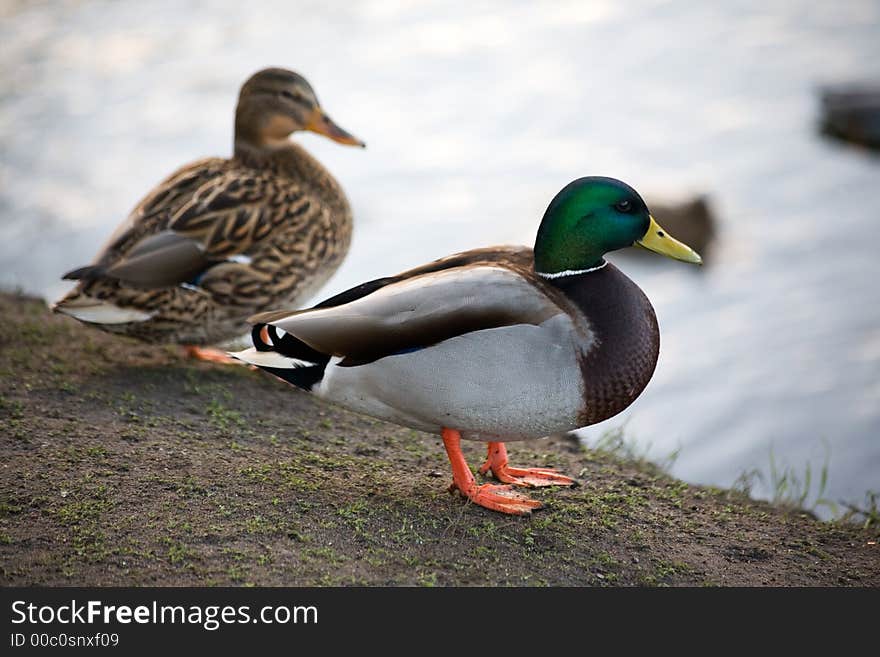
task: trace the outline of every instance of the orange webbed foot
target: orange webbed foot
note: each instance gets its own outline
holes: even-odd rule
[[[509,466],[506,445],[502,442],[489,442],[487,459],[479,469],[480,474],[487,474],[490,470],[496,478],[503,483],[526,487],[561,486],[570,486],[576,483],[574,479],[558,473],[554,468],[518,468]]]
[[[542,503],[514,490],[512,486],[491,484],[474,485],[467,490],[462,490],[454,484],[453,485],[459,492],[475,504],[491,510],[517,515],[529,515],[533,510],[543,507]]]
[[[512,486],[489,484],[477,485],[473,475],[468,467],[460,450],[460,432],[443,428],[442,436],[453,471],[453,482],[451,490],[457,490],[467,498],[479,506],[504,513],[519,515],[529,515],[533,509],[542,508],[542,503],[514,490]]]
[[[224,364],[235,364],[240,365],[244,363],[229,356],[224,352],[216,349],[191,345],[184,346],[186,355],[192,358],[203,361]]]

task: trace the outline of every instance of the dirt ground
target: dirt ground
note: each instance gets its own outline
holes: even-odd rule
[[[347,413],[319,402],[268,375],[243,368],[191,362],[169,347],[155,348],[91,330],[70,319],[49,314],[43,301],[0,294],[0,581],[1,585],[598,585],[693,585],[880,586],[880,530],[820,521],[727,491],[691,485],[666,476],[648,464],[622,461],[608,454],[585,451],[566,437],[509,445],[513,465],[552,466],[580,479],[581,487],[533,492],[547,505],[530,517],[509,517],[479,508],[446,491],[452,476],[439,438]],[[470,464],[478,466],[485,452],[482,444],[465,444]]]

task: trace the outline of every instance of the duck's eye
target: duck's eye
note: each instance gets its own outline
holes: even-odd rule
[[[622,213],[629,213],[633,211],[634,207],[631,201],[627,200],[618,201],[614,206],[616,210]]]

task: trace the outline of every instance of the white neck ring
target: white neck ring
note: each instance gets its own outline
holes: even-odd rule
[[[593,272],[603,268],[609,263],[604,260],[601,264],[590,268],[579,270],[567,270],[553,273],[535,272],[540,276],[546,279],[555,279],[570,276],[578,275]]]

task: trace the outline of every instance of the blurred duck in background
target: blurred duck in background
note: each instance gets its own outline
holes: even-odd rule
[[[341,264],[348,250],[352,231],[352,213],[344,191],[330,173],[302,147],[287,138],[295,131],[310,130],[340,143],[361,147],[365,144],[335,124],[323,110],[310,84],[294,71],[271,67],[256,73],[242,85],[235,116],[234,154],[231,159],[206,158],[184,166],[152,190],[117,229],[92,264],[67,273],[64,278],[78,281],[76,287],[54,305],[54,310],[101,329],[155,343],[177,343],[185,346],[192,357],[230,363],[225,353],[205,347],[236,337],[247,330],[247,317],[270,308],[293,306],[317,292]]]
[[[700,254],[705,264],[710,260],[717,236],[717,218],[709,198],[705,194],[676,201],[672,200],[657,201],[651,199],[649,204],[656,216],[663,217],[663,225],[673,234]],[[649,260],[651,255],[642,249],[628,249],[620,253]]]
[[[821,129],[826,135],[876,151],[880,149],[880,83],[861,82],[857,83],[841,84],[824,88],[820,91],[821,103]]]

